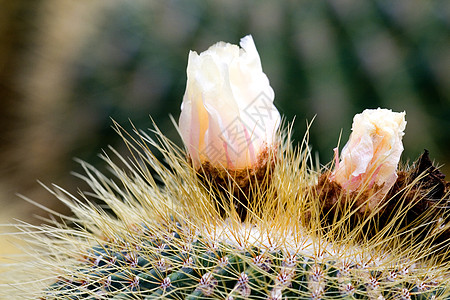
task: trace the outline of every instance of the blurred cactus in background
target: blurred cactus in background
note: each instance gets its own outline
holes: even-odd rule
[[[95,164],[101,148],[111,145],[121,152],[122,142],[111,127],[111,118],[130,130],[129,118],[138,128],[150,127],[149,114],[167,137],[182,143],[167,115],[178,111],[185,87],[185,72],[188,49],[204,50],[216,40],[235,41],[247,34],[252,34],[276,95],[275,104],[290,122],[296,115],[294,138],[300,141],[305,129],[305,119],[311,120],[317,115],[310,131],[313,150],[319,153],[321,162],[330,162],[340,129],[349,132],[352,116],[366,108],[388,107],[409,114],[403,158],[415,159],[425,147],[443,167],[444,173],[450,173],[450,119],[450,4],[446,1],[353,1],[349,0],[256,2],[226,1],[80,1],[42,0],[38,1],[14,1],[5,11],[16,12],[2,20],[4,28],[14,28],[2,34],[5,38],[0,59],[14,65],[2,64],[0,70],[2,78],[2,147],[1,184],[4,188],[1,203],[20,202],[13,193],[20,192],[48,206],[47,195],[34,181],[38,179],[76,188],[68,172],[79,168],[72,158],[77,157]],[[22,217],[28,217],[29,211],[22,211]]]

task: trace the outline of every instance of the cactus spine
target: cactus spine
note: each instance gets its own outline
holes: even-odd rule
[[[109,178],[88,164],[82,162],[87,175],[79,176],[91,186],[93,193],[85,193],[78,199],[56,186],[51,192],[71,208],[76,217],[64,219],[63,223],[50,220],[55,225],[42,227],[22,226],[32,237],[39,259],[21,264],[21,271],[34,280],[10,285],[15,293],[5,288],[11,296],[47,299],[307,299],[444,299],[449,296],[448,267],[445,257],[428,253],[439,249],[430,248],[437,229],[422,241],[409,242],[410,238],[402,238],[408,231],[396,230],[386,233],[382,231],[369,239],[360,238],[365,226],[349,227],[351,211],[331,225],[325,222],[310,187],[317,181],[318,172],[310,167],[310,154],[305,140],[303,146],[293,151],[288,140],[276,155],[272,183],[266,191],[252,194],[256,199],[267,199],[256,207],[248,207],[249,214],[245,222],[241,221],[233,206],[226,207],[226,216],[217,207],[217,197],[221,197],[221,204],[233,203],[225,193],[217,193],[214,187],[197,178],[196,173],[185,159],[185,154],[158,132],[159,144],[142,132],[136,136],[128,135],[115,125],[132,153],[132,159],[127,160],[114,151],[124,166],[120,167],[105,155],[104,157],[116,179]],[[148,148],[155,145],[164,156],[168,167],[157,161]],[[100,206],[82,200],[90,195],[103,201],[110,210],[105,212]],[[163,186],[155,181],[156,176],[162,181]]]

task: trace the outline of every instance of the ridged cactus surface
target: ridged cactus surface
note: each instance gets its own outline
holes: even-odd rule
[[[86,252],[86,256],[75,271],[62,277],[47,290],[45,299],[97,299],[101,298],[116,299],[286,299],[431,299],[448,292],[442,283],[423,275],[413,274],[418,271],[411,265],[394,262],[390,265],[384,265],[380,262],[358,260],[358,256],[344,259],[335,253],[319,256],[311,256],[310,245],[289,254],[288,249],[269,249],[267,244],[244,249],[235,242],[219,243],[204,237],[186,234],[180,224],[173,224],[158,232],[166,236],[156,236],[143,227],[133,233],[133,242],[116,240],[93,247]]]

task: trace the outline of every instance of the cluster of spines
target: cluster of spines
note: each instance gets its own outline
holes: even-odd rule
[[[42,299],[227,299],[334,299],[432,299],[447,292],[439,283],[425,276],[411,276],[412,269],[407,265],[377,266],[361,263],[348,262],[338,259],[313,257],[299,253],[291,254],[275,251],[262,250],[262,247],[250,247],[244,250],[240,247],[233,247],[222,242],[211,242],[200,236],[194,239],[187,239],[174,232],[161,239],[147,235],[137,243],[133,244],[116,239],[92,247],[80,262],[77,269],[63,277],[49,287]]]

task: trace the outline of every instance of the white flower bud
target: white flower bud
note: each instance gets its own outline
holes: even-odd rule
[[[274,92],[261,66],[261,61],[253,40],[250,35],[241,39],[240,44],[242,48],[228,43],[220,42],[212,46],[207,50],[199,54],[194,51],[190,51],[187,69],[187,84],[181,107],[181,113],[179,121],[179,128],[184,142],[195,167],[199,167],[204,162],[230,169],[241,169],[254,166],[258,159],[259,154],[275,142],[275,135],[280,123],[280,115],[273,104]]]
[[[368,189],[375,185],[382,188],[378,194],[378,198],[384,196],[394,184],[397,178],[397,169],[401,154],[403,150],[402,138],[406,125],[405,116],[405,112],[397,113],[387,109],[379,109],[366,109],[360,114],[355,115],[352,126],[352,131],[349,140],[342,150],[340,162],[338,159],[338,150],[335,148],[336,162],[336,167],[330,179],[338,183],[347,191],[353,191],[362,189]]]

